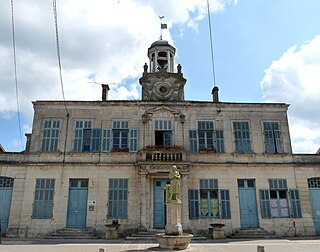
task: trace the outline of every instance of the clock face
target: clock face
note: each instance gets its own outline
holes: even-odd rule
[[[158,82],[154,84],[153,93],[156,98],[160,100],[170,100],[172,98],[173,92],[174,91],[170,84],[167,82]]]

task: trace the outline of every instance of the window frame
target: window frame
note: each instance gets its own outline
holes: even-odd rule
[[[264,139],[265,151],[267,153],[276,154],[280,154],[284,153],[282,135],[281,133],[280,122],[276,121],[263,121],[262,123]]]
[[[110,178],[109,180],[108,201],[107,218],[122,219],[127,219],[128,217],[128,204],[129,200],[128,198],[129,194],[128,190],[129,184],[129,179],[127,178]],[[121,199],[117,199],[121,197],[123,198]],[[122,187],[121,185],[122,182]]]
[[[53,217],[54,196],[55,194],[55,179],[49,178],[36,178],[36,182],[35,186],[34,197],[32,213],[32,219],[52,219]],[[50,197],[47,200],[46,197]]]
[[[41,151],[44,152],[54,152],[59,151],[60,146],[60,137],[62,121],[61,119],[49,119],[47,118],[43,120],[42,132],[42,136]],[[53,124],[58,124],[57,127],[53,127],[56,126]],[[49,124],[51,125],[49,127],[48,123]]]
[[[241,154],[248,154],[254,152],[252,151],[252,147],[251,132],[250,121],[232,121],[233,136],[234,140],[235,152]],[[247,128],[244,127],[244,125],[247,125]]]

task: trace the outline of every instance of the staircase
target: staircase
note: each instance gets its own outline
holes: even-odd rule
[[[95,236],[93,231],[92,230],[84,229],[79,229],[65,228],[67,229],[56,230],[58,231],[49,234],[44,237],[44,238],[51,239],[95,239],[99,238]]]
[[[253,228],[251,229],[240,229],[235,231],[231,234],[229,238],[236,239],[264,239],[277,238],[277,236],[275,234],[275,232],[269,232],[261,228]]]

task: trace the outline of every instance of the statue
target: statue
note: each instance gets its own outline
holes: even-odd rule
[[[181,202],[180,195],[181,195],[180,190],[180,182],[181,176],[176,166],[174,165],[171,170],[169,176],[170,180],[170,184],[168,184],[165,188],[166,192],[167,202],[178,201],[176,202]]]

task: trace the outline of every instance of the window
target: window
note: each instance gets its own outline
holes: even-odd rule
[[[289,217],[290,215],[295,218],[301,218],[302,216],[299,197],[299,193],[297,189],[293,189],[287,190],[287,183],[286,179],[269,179],[269,190],[260,190],[260,198],[261,210],[262,218],[268,218]],[[290,205],[288,204],[290,200]]]
[[[172,144],[172,124],[170,120],[155,120],[155,145],[157,146],[162,145],[167,146],[171,146]]]
[[[250,138],[249,123],[247,122],[233,122],[233,126],[235,143],[235,152],[240,153],[250,153],[251,151],[251,143]]]
[[[283,153],[283,148],[280,135],[279,123],[277,122],[264,122],[263,125],[264,130],[265,146],[265,151],[268,153]]]
[[[89,151],[90,151],[91,140],[92,128],[92,122],[88,120],[84,120],[82,121],[76,121],[75,124],[75,128],[74,147],[74,151],[82,152]]]
[[[34,199],[33,208],[32,218],[39,219],[49,219],[53,217],[53,199],[54,195],[55,179],[36,179],[35,195]]]
[[[127,218],[128,216],[128,179],[109,179],[109,187],[108,208],[108,212],[107,216],[110,218]]]
[[[128,140],[129,132],[128,125],[128,121],[113,121],[113,150],[129,151],[128,150]]]
[[[197,152],[203,150],[216,152],[220,153],[224,153],[224,137],[223,130],[214,130],[213,122],[211,121],[198,121],[198,130],[190,130],[189,132],[190,148],[190,152]]]
[[[229,190],[218,189],[218,183],[217,179],[200,179],[200,190],[194,189],[190,189],[188,194],[189,198],[189,219],[198,219],[199,217],[206,218],[221,218],[226,219],[231,218],[230,199]]]
[[[60,120],[44,120],[43,130],[42,147],[41,146],[42,151],[52,152],[57,151],[58,151],[59,136],[60,130]]]
[[[215,147],[214,146],[214,141],[213,137],[214,133],[213,128],[213,122],[207,121],[199,121],[198,124],[198,132],[199,150],[201,150],[211,148]]]

